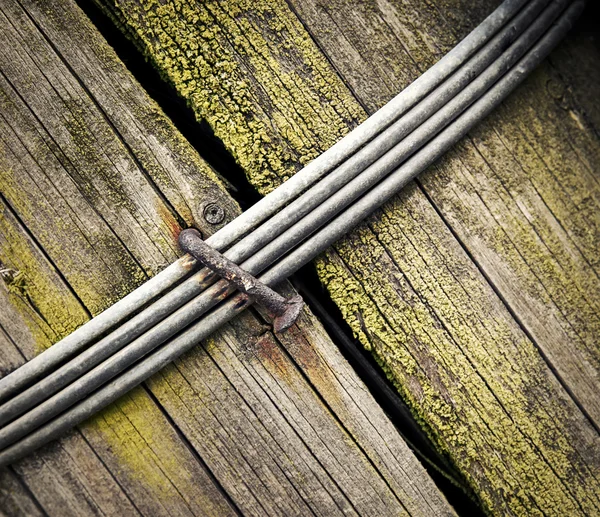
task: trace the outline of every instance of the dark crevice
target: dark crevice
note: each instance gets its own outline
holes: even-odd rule
[[[166,82],[155,68],[146,59],[137,47],[116,27],[111,19],[99,8],[88,0],[76,0],[76,2],[111,46],[129,70],[154,101],[158,103],[162,110],[171,120],[179,131],[221,178],[232,195],[244,210],[259,200],[260,196],[254,187],[247,188],[248,183],[244,171],[226,149],[222,141],[216,137],[210,125],[204,120],[198,121],[193,111],[172,85]],[[243,190],[239,190],[239,184]]]
[[[485,515],[476,502],[477,496],[468,490],[460,475],[436,449],[414,418],[410,410],[398,394],[372,355],[362,347],[354,337],[352,331],[326,289],[319,280],[313,265],[309,264],[293,275],[290,279],[312,311],[318,317],[330,337],[392,422],[412,450],[421,460],[428,473],[459,515],[480,516]]]
[[[313,266],[306,266],[293,276],[292,282],[300,292],[313,312],[319,317],[330,337],[366,385],[372,395],[416,454],[421,458],[429,474],[459,515],[482,516],[483,512],[478,504],[474,502],[475,494],[467,494],[450,479],[462,479],[439,454],[392,386],[375,360],[353,337],[350,329],[327,291],[319,281]],[[177,93],[174,87],[167,83],[146,59],[136,46],[115,26],[110,18],[91,2],[76,0],[79,6],[87,15],[137,80],[171,120],[188,141],[222,178],[231,194],[244,210],[262,198],[249,182],[242,169],[205,121],[197,121],[193,111]],[[176,430],[176,425],[165,412],[167,417]]]

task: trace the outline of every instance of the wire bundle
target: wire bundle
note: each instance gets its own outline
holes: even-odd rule
[[[564,36],[583,8],[583,0],[507,0],[449,53],[370,118],[286,182],[205,241],[246,270],[270,286],[276,285],[330,246],[436,160],[494,108],[529,74]],[[7,465],[56,437],[121,396],[198,343],[253,303],[207,269],[200,269],[188,254],[70,335],[7,376],[0,381],[0,465]]]

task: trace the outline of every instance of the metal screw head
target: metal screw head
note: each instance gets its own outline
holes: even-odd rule
[[[212,202],[206,205],[203,212],[204,217],[207,222],[211,224],[219,224],[224,220],[225,216],[225,212],[223,208],[216,203]]]

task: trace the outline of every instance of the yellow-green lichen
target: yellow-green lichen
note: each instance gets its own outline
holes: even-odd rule
[[[139,388],[84,424],[85,429],[99,438],[94,443],[111,451],[123,462],[119,468],[125,468],[129,484],[135,482],[157,492],[158,499],[181,498],[175,484],[193,483],[192,475],[181,467],[188,464],[196,467],[195,461],[187,457],[187,451],[155,405]],[[30,330],[34,346],[31,350],[24,349],[25,343],[20,343],[21,349],[30,357],[42,351],[86,322],[90,318],[84,308],[57,276],[53,268],[30,241],[7,207],[0,203],[0,280],[8,290],[8,300]],[[148,417],[154,412],[154,417]]]
[[[28,324],[34,338],[37,353],[69,334],[89,319],[86,311],[68,289],[53,277],[53,269],[33,243],[26,238],[23,231],[6,206],[0,202],[0,267],[2,271],[1,280],[7,287],[9,298]]]
[[[148,277],[105,223],[95,225],[94,208],[102,207],[106,219],[120,212],[148,218],[152,244],[166,255],[161,266],[172,260],[177,249],[174,228],[177,223],[149,182],[139,172],[113,129],[89,97],[67,94],[65,102],[48,103],[44,128],[40,128],[28,108],[24,117],[18,111],[23,107],[10,89],[0,89],[0,110],[10,123],[0,144],[0,289],[10,305],[9,314],[17,314],[14,329],[26,324],[31,332],[31,343],[18,341],[17,346],[28,359],[61,339],[89,320],[89,312],[95,314],[119,300]],[[227,503],[208,500],[210,495],[219,495],[200,464],[149,396],[140,387],[83,425],[83,431],[96,452],[106,464],[118,459],[108,467],[130,498],[147,497],[149,501],[133,501],[143,508],[163,505],[174,513],[222,513]],[[237,208],[219,185],[211,183],[216,177],[152,102],[148,101],[148,111],[155,110],[152,128],[162,122],[161,135],[177,158],[174,168],[184,162],[195,181],[194,187],[203,184],[221,197],[233,213]],[[60,58],[44,60],[45,72],[60,70],[60,80],[77,83]],[[136,206],[136,191],[148,189],[155,204]],[[82,15],[74,4],[71,8],[80,18],[72,23],[59,20],[71,34],[78,31]],[[45,92],[40,84],[15,85],[20,94]],[[33,42],[26,48],[37,56],[52,50],[45,41],[40,47]],[[81,462],[73,457],[74,475],[85,475],[86,455]],[[161,254],[147,248],[147,262]],[[112,188],[103,190],[97,188],[100,180]],[[149,146],[152,150],[154,135],[148,132]],[[61,5],[51,10],[51,15],[66,7]],[[197,485],[207,480],[208,488]],[[44,133],[46,128],[56,140]],[[138,231],[132,224],[131,235]],[[130,122],[121,112],[122,121]],[[12,137],[19,132],[22,139]]]
[[[389,377],[412,407],[439,448],[447,453],[476,490],[488,510],[509,509],[517,513],[544,511],[548,514],[561,514],[566,507],[575,514],[583,507],[592,512],[598,505],[599,486],[582,458],[574,459],[597,440],[591,432],[569,428],[579,410],[561,397],[552,383],[549,371],[533,345],[509,324],[500,307],[490,303],[485,285],[466,264],[448,263],[447,243],[423,232],[432,225],[421,219],[426,208],[421,204],[408,212],[404,205],[414,205],[407,196],[372,220],[376,236],[364,227],[337,247],[343,262],[333,254],[318,262],[319,274],[362,344],[371,349]],[[587,493],[596,494],[590,502]]]
[[[108,444],[111,455],[119,462],[114,468],[125,471],[130,484],[133,480],[152,492],[151,498],[164,504],[174,499],[180,499],[182,493],[192,494],[196,491],[191,488],[184,491],[181,486],[194,483],[192,474],[189,470],[190,465],[195,466],[195,462],[157,407],[142,388],[136,388],[81,425],[84,431]]]
[[[206,120],[233,155],[261,193],[267,193],[297,170],[299,164],[305,164],[335,142],[348,131],[348,125],[364,117],[364,113],[352,98],[295,18],[288,16],[287,6],[278,2],[209,2],[198,4],[146,1],[139,5],[126,2],[107,7],[160,71],[189,103],[199,120]]]
[[[441,450],[449,455],[478,493],[488,511],[522,514],[579,514],[598,510],[598,482],[586,469],[595,462],[578,456],[597,445],[597,438],[569,398],[563,392],[532,343],[523,334],[489,286],[440,222],[428,203],[422,201],[408,213],[395,203],[382,221],[355,233],[338,247],[339,254],[320,261],[317,269],[360,341],[373,353]],[[106,1],[102,1],[127,33],[188,102],[199,119],[206,119],[246,172],[252,183],[264,194],[346,131],[363,113],[283,2],[211,2],[203,3]],[[415,203],[415,196],[402,199]]]

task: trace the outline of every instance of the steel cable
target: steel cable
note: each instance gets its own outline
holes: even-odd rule
[[[336,166],[352,155],[396,120],[409,109],[426,96],[487,42],[526,4],[528,0],[506,0],[462,41],[439,61],[387,104],[329,149],[287,181],[209,238],[207,242],[215,249],[222,250],[246,234],[303,192]],[[60,341],[16,370],[0,380],[0,400],[5,400],[75,354],[118,325],[186,277],[194,268],[194,261],[188,255],[181,258],[118,302]]]
[[[300,245],[259,278],[268,285],[277,284],[328,247],[386,201],[420,172],[435,161],[506,97],[549,52],[563,37],[583,8],[583,1],[578,1],[571,5],[533,48],[485,94],[400,167]],[[80,422],[147,378],[209,335],[252,303],[244,296],[236,295],[209,313],[169,342],[162,346],[96,391],[32,433],[0,452],[0,465],[10,463],[50,440],[54,439],[67,429]]]
[[[333,216],[367,188],[413,152],[464,108],[492,82],[502,71],[498,63],[493,70],[481,74],[536,18],[549,0],[533,0],[506,26],[449,78],[398,120],[319,182],[227,251],[224,256],[238,263],[248,258],[268,245],[273,260],[310,231],[295,229],[292,236],[289,232],[280,237],[275,248],[271,242],[277,237],[305,216],[309,218],[301,228],[307,228],[307,222],[316,220],[315,215],[327,207],[325,218]],[[208,270],[202,270],[186,280],[153,304],[49,375],[0,406],[0,426],[5,424],[50,396],[150,329],[216,281]],[[543,17],[535,23],[539,28],[522,41],[504,61],[504,67],[509,66],[539,35],[544,28],[543,23],[559,12],[566,0],[554,1]],[[426,131],[421,128],[366,176],[364,171],[400,141],[427,121]],[[151,334],[164,340],[181,328],[166,322],[163,326],[169,328],[170,334]],[[358,175],[363,179],[342,191],[348,193],[346,201],[339,191]],[[154,346],[158,346],[157,337],[152,337]],[[460,102],[452,99],[459,94]],[[310,214],[317,206],[319,211]],[[473,86],[482,85],[478,91]],[[430,118],[439,121],[432,124]]]
[[[224,255],[237,262],[257,253],[242,266],[255,275],[335,215],[430,139],[488,88],[531,46],[563,8],[567,0],[555,0],[533,24],[525,31],[528,24],[538,16],[544,0],[536,0],[520,13],[514,21],[450,78],[373,142],[374,151],[369,147],[363,149],[314,187],[236,245]],[[121,370],[138,358],[133,353],[143,354],[157,346],[197,318],[222,298],[214,295],[226,287],[221,283],[204,294],[201,300],[196,300],[157,324],[135,341],[135,345],[105,364],[104,370],[77,382],[23,417],[0,430],[0,448],[7,445],[7,440],[20,436],[56,414],[104,382],[109,374],[114,375],[119,372],[116,359],[122,357]],[[120,338],[115,340],[113,335],[106,337],[54,372],[0,407],[0,424],[4,424],[12,418],[48,398],[59,389],[78,378],[125,345],[123,337],[130,337],[138,319],[149,329],[145,312],[156,311],[156,307],[151,307],[116,331]],[[156,305],[161,312],[177,309],[183,303],[202,292],[214,279],[205,269],[170,293]],[[392,150],[364,170],[364,166],[393,146]],[[520,36],[506,51],[502,52],[516,36]],[[291,230],[285,231],[295,223]],[[491,62],[490,66],[481,72]]]

